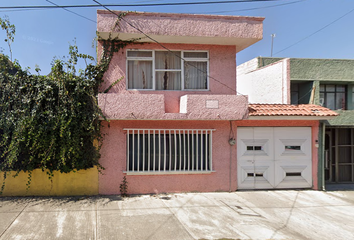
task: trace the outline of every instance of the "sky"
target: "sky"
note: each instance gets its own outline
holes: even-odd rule
[[[237,66],[258,56],[271,57],[272,34],[275,34],[272,57],[354,59],[354,0],[273,0],[269,1],[256,1],[239,3],[224,3],[196,5],[108,7],[112,10],[153,12],[202,14],[266,17],[263,23],[263,39],[255,44],[238,53],[236,57]],[[9,1],[1,0],[0,7],[0,18],[8,16],[11,23],[16,26],[15,40],[11,46],[14,59],[18,60],[23,68],[30,67],[29,71],[34,72],[35,66],[39,66],[43,75],[48,74],[51,68],[51,63],[54,57],[61,58],[68,55],[69,44],[76,42],[80,53],[96,56],[96,50],[94,46],[96,31],[96,9],[104,9],[100,6],[87,8],[23,9],[1,9],[1,7],[20,6],[54,6],[53,4],[62,5],[95,5],[93,0],[13,0]],[[98,0],[102,4],[144,4],[165,3],[208,2],[216,0],[121,0]],[[9,55],[9,50],[7,44],[4,40],[6,36],[5,31],[0,29],[0,47],[3,53]],[[84,68],[84,63],[80,62],[79,67]]]

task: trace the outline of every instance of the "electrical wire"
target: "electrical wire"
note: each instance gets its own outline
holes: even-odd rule
[[[239,12],[248,11],[264,9],[276,7],[287,5],[293,4],[305,1],[307,0],[299,0],[297,1],[286,3],[278,4],[269,6],[261,7],[252,8],[244,9],[232,10],[224,11],[208,12],[200,12],[198,13],[205,14],[217,14],[224,13]]]
[[[47,10],[45,9],[15,9],[13,10],[0,10],[0,12],[14,12],[29,11],[34,11],[43,10]]]
[[[48,2],[63,9],[64,10],[76,15],[92,22],[97,23],[97,22],[84,16],[72,11],[65,8],[66,7],[61,7],[53,2],[49,1],[51,0],[45,0]]]
[[[121,20],[125,22],[130,26],[138,31],[142,34],[147,38],[156,43],[167,51],[180,59],[184,61],[184,63],[188,64],[196,69],[201,72],[206,74],[209,78],[210,79],[212,79],[222,85],[236,93],[240,95],[245,96],[244,94],[238,92],[234,89],[230,87],[222,82],[211,76],[205,71],[196,67],[196,66],[189,64],[187,60],[186,62],[185,59],[176,54],[168,48],[162,44],[145,33],[140,29],[132,24],[128,21],[114,12],[104,5],[99,2],[95,0],[92,0],[110,12],[115,15]]]
[[[107,4],[104,6],[109,7],[149,7],[166,6],[170,6],[191,5],[203,5],[218,4],[239,3],[265,2],[280,1],[282,0],[232,0],[230,1],[214,1],[192,2],[185,2],[167,3],[163,3],[141,4]],[[56,6],[38,5],[36,6],[10,6],[0,7],[0,9],[27,9],[44,8],[48,9],[53,8],[84,8],[97,7],[97,5],[70,5]]]
[[[348,15],[354,11],[354,7],[353,9],[336,19],[328,24],[321,28],[309,35],[305,37],[291,45],[273,54],[273,55],[277,55],[277,54],[286,50],[292,47],[309,38],[321,31],[338,21]]]

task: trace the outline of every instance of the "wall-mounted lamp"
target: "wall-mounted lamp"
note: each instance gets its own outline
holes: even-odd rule
[[[230,146],[234,146],[236,144],[236,140],[234,138],[230,138],[229,141]]]

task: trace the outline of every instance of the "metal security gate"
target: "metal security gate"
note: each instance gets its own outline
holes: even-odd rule
[[[239,127],[237,131],[237,137],[238,185],[238,189],[261,189],[284,188],[307,188],[312,187],[312,174],[311,127]]]
[[[328,183],[354,183],[354,128],[326,128],[325,149],[325,178]]]

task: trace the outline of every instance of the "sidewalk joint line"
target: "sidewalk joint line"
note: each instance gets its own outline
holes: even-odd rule
[[[95,239],[97,240],[98,238],[98,210],[97,203],[98,205],[97,200],[96,198],[96,212],[95,210],[96,214],[96,228]]]
[[[167,208],[172,214],[177,221],[182,225],[190,236],[194,239],[198,239],[190,230],[183,222],[179,220],[179,219],[176,215],[174,211],[172,211],[170,207],[165,203],[166,202],[160,199]],[[194,196],[188,200],[185,204],[180,207],[178,207],[179,209],[183,209],[181,208],[195,197]],[[179,211],[178,209],[176,210]]]
[[[29,201],[25,206],[17,215],[13,220],[2,233],[1,232],[0,239],[2,238],[2,237],[13,224],[22,213],[26,208],[29,204]]]

